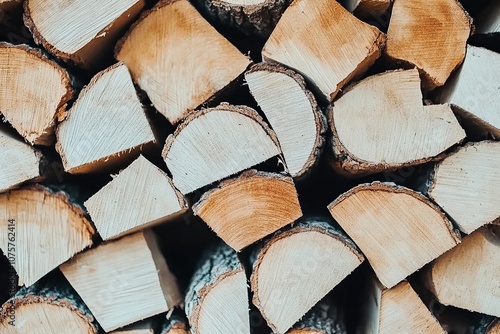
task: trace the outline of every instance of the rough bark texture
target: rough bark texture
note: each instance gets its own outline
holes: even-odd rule
[[[291,334],[299,334],[303,331],[312,331],[319,334],[343,334],[347,333],[341,312],[336,305],[334,305],[325,301],[321,301],[315,306],[296,324],[293,327],[289,332]]]

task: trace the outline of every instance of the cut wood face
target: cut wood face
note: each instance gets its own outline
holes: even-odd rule
[[[325,0],[308,1],[304,0],[296,0],[287,8],[263,49],[262,56],[267,61],[278,62],[296,70],[313,82],[321,92],[324,98],[332,100],[341,88],[352,79],[362,74],[379,57],[385,41],[385,35],[374,27],[360,21],[335,1]]]
[[[254,109],[241,106],[237,107],[222,103],[219,107],[202,110],[191,115],[177,128],[174,134],[168,137],[163,153],[163,157],[172,175],[175,186],[184,194],[192,192],[200,188],[249,168],[280,154],[279,146],[275,134],[264,122]]]
[[[138,98],[129,73],[125,65],[118,63],[96,75],[81,93],[78,99],[69,112],[67,119],[61,123],[57,130],[57,140],[56,149],[60,153],[65,170],[70,173],[81,173],[96,172],[103,169],[108,169],[134,159],[139,155],[139,151],[143,145],[155,143],[155,137]]]
[[[185,198],[175,189],[171,180],[168,175],[145,158],[141,156],[109,183],[84,203],[99,233],[104,240],[118,237],[165,221],[185,212],[188,208]]]
[[[0,195],[0,227],[6,232],[0,234],[0,247],[6,255],[13,244],[16,250],[16,259],[13,265],[17,273],[26,286],[29,286],[80,251],[92,245],[92,237],[95,232],[89,221],[85,218],[83,209],[72,203],[65,193],[55,193],[44,187],[37,185],[11,191]],[[14,242],[12,240],[13,233],[8,233],[10,219],[14,219]]]
[[[24,45],[14,46],[0,41],[0,112],[18,133],[30,144],[45,145],[52,145],[54,140],[53,130],[56,120],[61,121],[66,117],[66,104],[73,94],[68,73],[54,62],[49,60],[41,51]]]
[[[392,71],[370,77],[356,84],[335,102],[330,113],[330,125],[334,134],[333,147],[334,153],[341,166],[342,170],[352,174],[372,173],[404,166],[419,164],[430,160],[434,157],[465,138],[465,133],[448,105],[423,106],[419,75],[417,69]]]
[[[208,99],[238,77],[250,64],[250,60],[242,54],[210,25],[187,0],[177,0],[173,1],[162,1],[136,24],[121,43],[117,47],[116,58],[126,63],[131,72],[135,82],[147,93],[153,104],[171,123],[175,124]]]
[[[281,175],[254,171],[249,171],[236,178],[224,181],[216,188],[204,194],[200,200],[193,207],[194,214],[200,216],[229,246],[238,251],[272,233],[284,226],[292,223],[303,215],[302,213],[296,189],[292,179]]]
[[[499,185],[500,173],[498,166],[500,162],[500,143],[491,141],[467,144],[436,165],[428,192],[430,197],[450,215],[462,232],[469,234],[483,225],[496,221],[500,216],[500,209],[496,200],[500,195],[500,189]]]
[[[500,272],[500,227],[494,225],[486,226],[464,238],[461,244],[435,261],[430,270],[427,283],[440,303],[457,307],[498,317],[500,316],[500,288],[499,284]]]
[[[301,76],[290,70],[287,70],[283,67],[262,63],[254,66],[244,75],[250,91],[265,114],[271,126],[276,133],[291,177],[300,177],[314,166],[319,158],[321,147],[324,141],[322,135],[326,130],[326,120],[319,108],[313,94],[305,86],[304,80]]]
[[[371,184],[362,184],[343,194],[328,206],[330,212],[335,219],[359,247],[370,263],[381,283],[386,287],[393,287],[403,279],[456,245],[460,242],[460,236],[452,227],[451,223],[436,205],[432,204],[426,197],[412,190],[389,183],[382,183],[376,182]]]

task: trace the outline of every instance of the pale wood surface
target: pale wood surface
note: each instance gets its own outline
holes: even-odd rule
[[[489,34],[500,33],[500,2],[496,1],[491,1],[489,6],[487,6],[474,22],[476,26],[476,33],[483,34]]]
[[[138,21],[122,41],[116,47],[116,58],[126,63],[131,72],[135,82],[147,93],[153,104],[171,123],[177,123],[184,117],[234,80],[245,70],[250,63],[249,59],[242,54],[210,25],[187,0],[176,0],[172,1],[162,1]]]

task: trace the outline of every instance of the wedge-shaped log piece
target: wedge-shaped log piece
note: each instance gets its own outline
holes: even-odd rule
[[[345,334],[347,333],[344,321],[343,314],[339,309],[339,305],[335,305],[330,301],[325,299],[316,304],[301,320],[294,324],[293,328],[286,332],[286,334]]]
[[[356,16],[365,19],[369,19],[376,18],[385,14],[385,13],[389,8],[391,4],[392,0],[342,0],[341,2],[347,10],[348,10]]]
[[[264,63],[260,63],[253,66],[245,75],[250,91],[265,114],[279,141],[288,170],[292,177],[299,177],[310,171],[318,162],[324,141],[323,135],[326,130],[326,121],[313,95],[305,86],[303,77],[296,73],[281,66]]]
[[[128,25],[136,18],[145,5],[145,0],[128,0],[90,1],[78,0],[74,1],[64,0],[47,2],[43,0],[26,0],[24,4],[24,17],[26,26],[30,29],[36,42],[56,56],[88,69],[99,67],[99,60],[112,54],[112,47]]]
[[[162,1],[145,16],[139,20],[124,39],[116,47],[116,58],[126,63],[131,72],[135,82],[147,93],[153,104],[171,123],[177,123],[191,111],[203,103],[234,80],[243,73],[250,63],[249,59],[242,54],[210,25],[187,0]]]
[[[463,61],[465,54],[466,44],[471,32],[472,20],[457,0],[435,0],[432,5],[436,10],[429,10],[429,3],[425,0],[395,0],[387,35],[387,45],[386,52],[392,58],[405,61],[415,65],[422,72],[424,87],[429,90],[444,84],[450,75]]]
[[[382,284],[386,287],[391,288],[408,276],[456,245],[460,242],[460,236],[453,228],[451,223],[440,209],[424,196],[410,189],[390,183],[375,182],[370,184],[362,184],[343,194],[328,206],[333,217],[360,248],[371,265]]]
[[[335,229],[322,219],[309,218],[302,221],[289,230],[279,232],[267,241],[256,257],[251,278],[251,288],[253,292],[253,302],[276,334],[283,334],[330,291],[363,262],[364,258],[352,241],[346,236]]]
[[[223,334],[232,333],[250,334],[249,306],[246,275],[235,251],[222,242],[218,247],[210,249],[194,274],[189,285],[185,299],[185,308],[193,334]]]
[[[334,103],[329,112],[329,122],[334,136],[332,143],[335,160],[333,165],[340,173],[359,174],[366,174],[395,169],[400,167],[419,164],[432,160],[434,157],[465,138],[465,134],[449,105],[439,105],[423,106],[419,75],[417,69],[387,72],[369,77],[351,87]]]
[[[194,214],[199,216],[231,247],[239,252],[244,248],[283,227],[293,222],[302,216],[302,212],[293,180],[280,174],[268,173],[251,170],[236,178],[225,180],[216,188],[206,192],[193,207]]]
[[[337,1],[323,0],[308,1],[304,0],[296,0],[286,10],[264,47],[262,55],[266,61],[278,62],[298,71],[315,84],[324,98],[332,100],[339,91],[346,83],[360,75],[378,58],[385,43],[385,35],[376,28],[360,21],[345,9]]]
[[[464,118],[464,122],[469,122],[471,126],[489,133],[495,138],[500,138],[500,94],[498,94],[498,88],[500,85],[500,54],[494,52],[487,49],[468,45],[466,55],[464,62],[457,72],[450,79],[439,94],[438,99],[443,103],[449,103],[456,106],[456,111]]]
[[[8,255],[11,249],[15,249],[15,256],[13,265],[18,275],[25,285],[29,286],[80,251],[92,245],[92,237],[95,232],[91,224],[86,218],[82,207],[72,202],[68,194],[61,192],[56,192],[40,185],[34,185],[0,194],[0,228],[4,231],[0,235],[0,247],[4,254]]]
[[[167,221],[185,212],[188,208],[185,198],[175,189],[171,180],[166,173],[154,165],[141,155],[140,157],[124,170],[119,173],[113,180],[91,197],[84,203],[99,233],[104,240],[114,238]]]
[[[500,194],[500,172],[497,167],[500,162],[500,142],[484,141],[465,145],[436,165],[427,184],[427,193],[454,221],[461,231],[468,234],[482,226],[495,221],[500,217],[500,209],[496,200]]]
[[[489,5],[485,8],[475,21],[476,27],[476,33],[481,34],[500,34],[500,2],[496,1],[491,1]]]
[[[174,134],[168,137],[163,152],[163,157],[172,175],[175,186],[184,194],[189,193],[258,164],[280,154],[279,144],[275,134],[260,117],[255,110],[242,106],[232,106],[225,103],[217,107],[202,110],[192,114],[177,128]]]
[[[60,266],[61,270],[95,316],[100,325],[107,332],[166,311],[179,304],[182,298],[177,285],[176,279],[170,271],[157,243],[156,237],[151,230],[145,230],[120,239],[102,244],[95,248],[78,255],[66,263]]]
[[[57,130],[57,140],[56,149],[60,153],[65,171],[71,173],[81,173],[96,172],[129,163],[138,156],[140,151],[144,145],[152,145],[156,139],[138,97],[126,66],[120,62],[96,75],[81,93],[79,97],[69,112],[67,119],[61,123]]]
[[[499,284],[500,272],[500,225],[488,225],[465,237],[460,245],[440,257],[428,268],[426,280],[427,287],[432,291],[440,303],[457,307],[498,317],[500,316],[500,288]]]
[[[30,144],[43,145],[52,145],[54,141],[54,128],[56,121],[62,121],[66,116],[66,103],[71,99],[73,94],[68,73],[54,62],[48,59],[40,50],[31,48],[25,45],[14,46],[0,41],[0,112],[18,133]]]

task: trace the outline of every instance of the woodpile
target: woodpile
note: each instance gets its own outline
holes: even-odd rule
[[[500,168],[500,6],[497,0],[114,0],[98,2],[91,0],[0,0],[0,305],[0,333],[155,334],[385,334],[413,333],[500,334]]]

